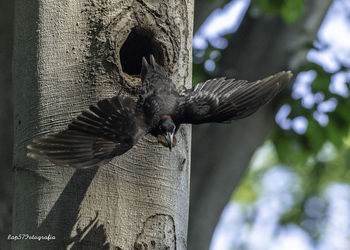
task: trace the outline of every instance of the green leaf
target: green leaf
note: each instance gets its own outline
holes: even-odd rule
[[[304,215],[303,213],[302,206],[304,204],[297,204],[299,205],[295,206],[290,210],[281,216],[279,222],[281,225],[285,225],[290,223],[299,224],[302,222],[303,216]]]
[[[326,136],[324,132],[324,130],[315,120],[311,119],[309,119],[309,122],[307,130],[305,134],[307,136],[308,140],[308,145],[312,152],[317,153],[321,148],[326,141]]]
[[[252,178],[248,176],[243,180],[243,181],[241,185],[238,188],[232,197],[232,199],[245,203],[253,203],[258,197],[258,193],[255,191],[251,182]]]
[[[303,14],[304,6],[304,1],[302,0],[285,0],[283,5],[281,9],[281,14],[284,20],[287,24],[292,24],[296,22],[301,16]]]
[[[259,4],[263,9],[265,12],[270,13],[274,13],[279,11],[283,5],[284,0],[258,0]]]
[[[305,147],[305,143],[302,142],[305,137],[298,135],[293,132],[289,131],[284,131],[281,133],[277,133],[273,136],[273,140],[279,160],[283,163],[293,165],[303,165],[306,161],[309,155],[308,149]]]
[[[304,1],[302,0],[255,0],[253,1],[252,2],[252,8],[253,15],[258,16],[260,16],[264,14],[270,15],[274,15],[278,14],[282,16],[283,20],[288,24],[292,24],[294,23],[302,16],[304,8]]]
[[[323,71],[324,72],[321,72],[317,71],[317,76],[315,80],[313,81],[311,86],[314,93],[318,92],[327,93],[329,92],[329,87],[331,80],[331,74],[328,73]]]
[[[328,137],[329,141],[333,143],[336,148],[338,148],[342,147],[344,143],[344,139],[347,135],[349,130],[349,126],[348,125],[340,116],[333,112],[334,113],[329,114],[330,123],[328,124],[326,132],[327,132],[326,136]]]
[[[335,112],[343,119],[349,124],[350,122],[350,111],[349,113],[350,108],[350,104],[348,99],[343,100],[345,99],[338,98],[339,101],[338,102]]]

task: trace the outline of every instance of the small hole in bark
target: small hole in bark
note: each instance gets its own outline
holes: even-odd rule
[[[153,38],[154,36],[152,32],[148,30],[140,29],[136,28],[131,31],[126,40],[122,46],[120,50],[120,60],[123,72],[130,75],[139,75],[141,71],[142,57],[145,57],[148,61],[151,54],[153,54],[157,62],[162,66],[164,61],[161,55],[161,48],[158,42]]]

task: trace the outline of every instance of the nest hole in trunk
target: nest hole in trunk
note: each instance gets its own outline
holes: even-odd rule
[[[154,35],[151,31],[139,28],[134,28],[129,34],[127,38],[121,48],[119,53],[120,57],[120,61],[122,68],[123,72],[129,75],[135,76],[139,76],[141,71],[142,61],[142,57],[145,57],[149,61],[150,54],[153,54],[156,60],[159,64],[163,66],[164,61],[161,45],[154,39]]]

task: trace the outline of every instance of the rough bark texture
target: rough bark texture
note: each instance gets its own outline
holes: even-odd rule
[[[55,240],[18,240],[12,242],[13,249],[173,249],[186,249],[189,198],[190,144],[190,127],[184,125],[178,132],[178,145],[171,151],[157,143],[156,139],[147,135],[130,151],[99,168],[75,171],[74,169],[57,167],[47,163],[38,163],[26,158],[26,147],[33,138],[64,129],[71,119],[100,99],[113,96],[121,89],[123,94],[132,96],[141,80],[133,74],[140,72],[141,52],[153,53],[179,88],[191,86],[191,54],[193,1],[168,1],[125,0],[114,1],[74,0],[66,1],[41,0],[29,2],[16,1],[14,55],[15,112],[14,201],[13,236],[21,233],[38,236],[54,236]]]
[[[13,120],[12,116],[13,112],[12,97],[11,70],[12,42],[13,30],[12,31],[13,23],[13,1],[1,1],[0,4],[0,143],[0,213],[0,249],[10,249],[10,241],[7,240],[8,235],[11,231],[12,194],[11,171],[12,159],[13,137]]]
[[[191,192],[189,232],[189,250],[195,250],[208,249],[212,235],[221,213],[241,179],[253,153],[260,146],[267,136],[273,125],[274,109],[273,105],[269,105],[251,117],[235,122],[231,125],[213,125],[193,127],[193,137],[191,185]],[[307,0],[304,17],[296,24],[288,26],[279,18],[261,18],[257,19],[246,16],[239,30],[229,39],[229,46],[222,54],[223,58],[220,65],[221,75],[243,79],[255,80],[283,69],[296,69],[304,61],[308,46],[316,38],[316,34],[330,4],[331,0],[323,1]]]

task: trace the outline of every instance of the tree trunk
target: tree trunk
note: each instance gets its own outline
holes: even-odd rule
[[[14,57],[15,111],[14,202],[13,237],[23,234],[47,237],[41,240],[18,240],[11,242],[14,249],[186,249],[189,196],[190,146],[190,126],[182,126],[177,134],[178,144],[172,151],[158,144],[155,138],[149,135],[142,139],[135,147],[125,154],[98,168],[80,170],[58,167],[45,162],[38,163],[26,158],[26,147],[33,138],[64,129],[72,118],[98,100],[115,95],[121,90],[122,94],[133,96],[140,83],[139,75],[142,56],[148,56],[152,53],[180,89],[191,85],[191,54],[193,1],[117,0],[113,1],[77,0],[72,1],[40,0],[32,2],[16,1]]]
[[[0,143],[0,194],[0,249],[10,249],[10,241],[7,240],[8,235],[11,231],[12,194],[11,172],[12,160],[13,136],[13,114],[12,93],[11,70],[12,43],[13,33],[13,1],[1,1],[0,6]]]
[[[193,127],[193,139],[191,185],[191,198],[189,232],[189,250],[196,250],[208,249],[213,232],[223,209],[232,195],[234,188],[238,186],[241,179],[255,150],[261,145],[273,127],[273,118],[276,110],[273,105],[269,105],[248,118],[234,122],[230,125],[212,125]],[[332,1],[307,0],[305,4],[304,16],[296,24],[288,26],[279,18],[253,18],[246,15],[238,31],[230,38],[228,48],[223,52],[219,67],[221,75],[242,79],[255,80],[284,69],[290,69],[295,70],[304,60],[310,44],[315,40],[318,29]]]

